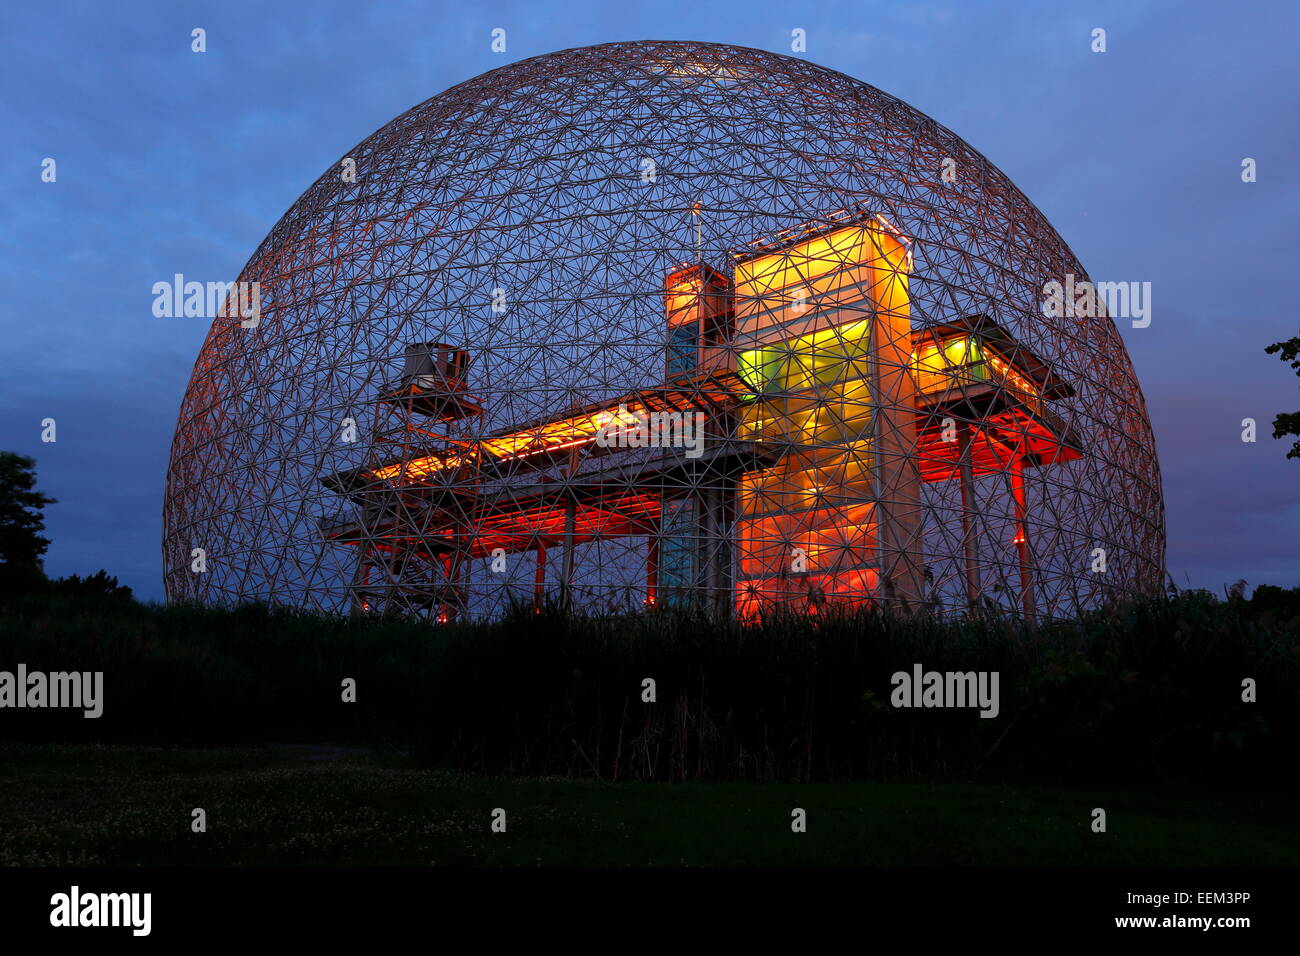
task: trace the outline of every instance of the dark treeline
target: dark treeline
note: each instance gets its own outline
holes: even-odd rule
[[[835,620],[781,619],[760,627],[720,626],[684,613],[591,617],[522,613],[493,623],[438,626],[406,621],[318,617],[254,606],[228,610],[140,605],[127,597],[48,593],[10,599],[0,611],[0,671],[104,671],[103,717],[88,720],[67,711],[0,709],[0,738],[203,745],[296,740],[393,747],[428,763],[485,773],[592,776],[608,780],[984,778],[1240,783],[1292,780],[1300,736],[1300,590],[1259,587],[1251,600],[1192,592],[1140,602],[1029,630],[1014,620],[948,623],[867,613]],[[999,671],[1000,714],[983,720],[976,709],[896,709],[890,705],[892,675],[918,664],[937,671]],[[356,680],[357,703],[342,702],[343,679]],[[1242,702],[1245,678],[1257,681],[1257,702]],[[655,680],[657,702],[642,702],[644,678]]]

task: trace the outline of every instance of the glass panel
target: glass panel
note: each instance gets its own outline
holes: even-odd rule
[[[697,368],[697,329],[693,324],[671,328],[669,336],[667,371],[670,376],[690,373]]]

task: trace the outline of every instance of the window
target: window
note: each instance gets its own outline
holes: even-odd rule
[[[687,374],[695,370],[698,364],[697,347],[697,329],[692,323],[674,327],[669,330],[667,365],[668,376]]]

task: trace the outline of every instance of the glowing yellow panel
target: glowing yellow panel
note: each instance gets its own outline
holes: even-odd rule
[[[737,263],[736,267],[735,284],[737,299],[762,298],[795,287],[805,287],[814,296],[833,289],[836,275],[847,267],[861,264],[868,255],[867,227],[852,226],[803,242],[782,250]]]

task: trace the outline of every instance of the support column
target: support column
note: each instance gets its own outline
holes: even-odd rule
[[[645,605],[652,608],[656,606],[657,600],[658,567],[659,561],[659,543],[657,532],[652,531],[647,538],[646,589]]]
[[[545,578],[545,572],[547,549],[545,542],[539,539],[536,549],[536,564],[534,594],[534,605],[535,611],[540,612],[544,598]]]
[[[367,560],[367,545],[363,542],[358,547],[358,562],[351,590],[350,615],[357,615],[365,613],[369,610],[368,596],[366,589],[369,583],[370,566]]]
[[[881,594],[892,611],[915,612],[925,606],[924,547],[922,536],[921,481],[916,454],[915,382],[911,370],[911,329],[906,311],[880,310],[873,319],[871,338],[871,386],[873,447],[872,452]],[[875,281],[888,283],[897,281],[898,272],[883,270],[885,277]]]
[[[714,611],[718,621],[730,620],[734,604],[734,551],[732,545],[734,532],[735,478],[729,475],[722,478],[722,487],[718,490],[716,529],[717,535],[716,546],[717,589],[714,595]]]
[[[445,582],[440,620],[445,623],[454,622],[457,618],[459,599],[458,587],[460,568],[459,552],[454,550],[446,555],[444,562]]]
[[[972,611],[978,610],[981,584],[974,524],[975,508],[971,454],[971,430],[969,422],[960,422],[957,426],[957,431],[962,518],[962,531],[965,565],[966,594],[968,606]]]
[[[697,550],[699,566],[697,573],[699,606],[708,616],[714,613],[716,591],[718,583],[717,559],[718,555],[718,522],[717,489],[706,484],[700,489],[697,500],[699,545]],[[705,476],[705,482],[711,481],[711,476]]]
[[[561,580],[560,585],[562,607],[567,611],[571,604],[571,594],[574,566],[574,540],[576,529],[576,502],[571,499],[565,504],[565,525],[563,547]]]
[[[1027,502],[1023,472],[1023,458],[1019,450],[1011,465],[1011,483],[1016,512],[1016,531],[1015,541],[1018,549],[1022,604],[1024,616],[1027,622],[1033,623],[1036,605],[1032,584],[1030,561],[1030,550],[1027,532]]]

